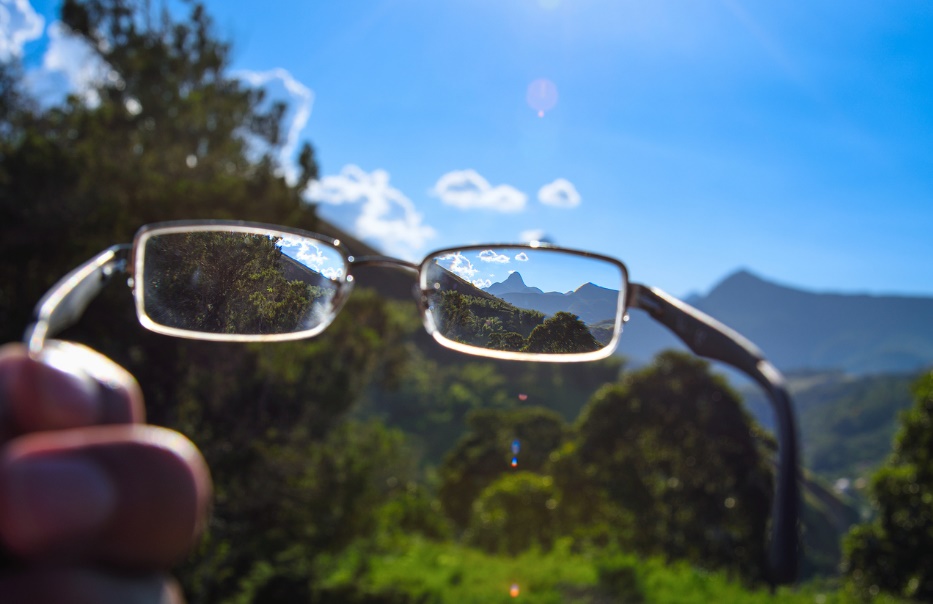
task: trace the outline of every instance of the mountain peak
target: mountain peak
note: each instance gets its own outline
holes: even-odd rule
[[[522,277],[518,271],[516,271],[511,273],[507,279],[501,283],[512,285],[519,285],[523,287],[527,287]]]
[[[539,288],[527,286],[519,272],[516,271],[511,273],[504,281],[495,283],[484,289],[486,292],[496,296],[500,296],[505,294],[518,293],[542,293]]]
[[[771,290],[782,287],[763,278],[744,268],[734,271],[714,286],[707,295],[706,298],[715,298],[721,296],[730,296],[739,295],[746,296],[751,292],[758,292],[764,290]]]

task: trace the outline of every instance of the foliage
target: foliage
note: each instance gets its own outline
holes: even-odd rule
[[[63,4],[63,22],[72,32],[86,39],[111,72],[96,92],[100,102],[92,106],[77,98],[45,111],[30,111],[27,103],[16,102],[15,88],[3,88],[3,102],[19,107],[0,130],[4,134],[0,149],[0,258],[0,324],[4,340],[17,339],[34,303],[53,281],[93,254],[113,244],[128,241],[139,226],[153,221],[186,218],[232,218],[277,223],[315,230],[315,209],[301,200],[299,188],[286,182],[273,158],[281,144],[281,107],[264,108],[264,92],[247,87],[228,75],[229,45],[215,38],[210,18],[199,3],[192,1],[187,19],[173,20],[168,13],[150,15],[147,2],[126,0],[69,0]],[[304,176],[317,172],[309,146]],[[255,149],[265,149],[257,158]]]
[[[895,439],[893,456],[873,477],[870,489],[877,514],[874,520],[853,529],[845,543],[845,569],[854,589],[867,595],[876,594],[878,590],[924,601],[933,601],[933,373],[929,373],[918,381],[914,389],[915,405],[901,416],[901,427]]]
[[[484,410],[469,415],[467,432],[445,458],[439,472],[441,481],[439,497],[445,511],[454,523],[461,528],[468,527],[474,503],[483,491],[504,474],[512,470],[514,457],[517,466],[530,472],[539,472],[543,470],[550,452],[559,447],[567,435],[568,426],[560,416],[548,410],[531,407],[506,411]],[[520,450],[516,455],[513,445],[517,441]]]
[[[628,376],[623,383],[602,389],[585,409],[577,424],[579,444],[576,452],[584,475],[614,503],[631,512],[637,520],[632,526],[634,546],[643,552],[662,553],[674,559],[686,559],[705,567],[731,569],[752,580],[763,577],[765,529],[771,503],[771,471],[764,458],[752,424],[735,395],[722,380],[710,374],[706,363],[677,352],[661,353],[652,366]]]
[[[434,315],[440,331],[449,338],[463,343],[486,347],[509,349],[505,346],[524,346],[524,341],[535,327],[545,320],[544,314],[537,311],[522,309],[491,296],[484,297],[467,294],[452,289],[442,291],[432,302],[436,309]]]
[[[595,351],[603,347],[593,336],[585,324],[576,316],[567,312],[558,312],[535,328],[529,336],[524,350],[528,352],[541,353],[579,353]]]
[[[725,573],[702,571],[684,563],[671,563],[656,557],[647,558],[620,552],[575,552],[566,540],[557,542],[548,553],[532,548],[517,556],[494,555],[452,543],[436,543],[414,537],[392,551],[373,550],[368,543],[361,543],[317,566],[323,580],[314,601],[358,604],[427,602],[439,604],[484,604],[516,601],[544,604],[619,602],[677,603],[735,602],[770,604],[846,604],[860,601],[833,588],[821,586],[782,588],[773,593],[766,589],[755,589],[734,580]],[[880,604],[897,602],[894,598],[883,596],[874,600]],[[513,587],[518,587],[518,598],[513,598],[510,593]]]
[[[559,497],[552,478],[531,472],[522,472],[502,475],[482,491],[473,503],[471,517],[467,534],[467,542],[490,552],[516,555],[532,547],[538,547],[544,550],[550,549],[559,533],[556,510]]]
[[[601,349],[605,346],[592,335],[589,327],[577,316],[567,312],[558,312],[549,318],[539,311],[522,309],[492,296],[469,295],[453,289],[442,291],[433,301],[435,320],[441,333],[446,337],[462,343],[492,349],[556,354],[589,352]]]
[[[287,257],[275,241],[264,235],[214,232],[156,235],[147,241],[144,260],[145,292],[144,305],[148,316],[161,325],[208,333],[269,334],[289,333],[314,327],[317,313],[328,313],[333,287],[325,277]],[[290,273],[299,278],[290,279]]]
[[[217,502],[207,535],[177,572],[191,602],[506,602],[513,582],[528,602],[605,601],[611,597],[650,601],[756,601],[767,597],[674,559],[752,579],[759,577],[770,493],[770,475],[757,429],[742,412],[734,394],[700,362],[669,354],[617,384],[624,363],[617,358],[575,367],[450,359],[409,335],[416,326],[412,310],[358,289],[328,332],[313,340],[272,345],[225,345],[165,338],[140,329],[125,289],[110,288],[89,308],[83,322],[65,336],[87,342],[125,365],[143,384],[150,421],[182,430],[200,446],[213,470]],[[236,218],[316,230],[315,209],[301,200],[301,190],[318,172],[310,145],[300,152],[301,176],[289,183],[274,159],[283,141],[283,107],[228,75],[230,44],[217,38],[204,7],[192,0],[184,18],[151,11],[146,0],[65,0],[62,18],[71,31],[87,40],[112,72],[97,88],[97,104],[76,98],[42,111],[20,92],[17,65],[0,68],[0,323],[4,340],[18,339],[35,302],[54,280],[105,246],[126,241],[144,223],[182,218]],[[226,242],[201,239],[197,257],[166,260],[160,288],[203,329],[262,329],[292,325],[327,293],[325,283],[295,276],[271,241],[254,240],[251,254],[237,255]],[[566,312],[548,318],[481,295],[448,290],[439,308],[452,337],[506,350],[583,351],[600,347],[609,326],[587,326]],[[928,460],[908,452],[930,448],[929,432],[904,430],[897,463],[877,480],[878,498],[891,512],[867,530],[876,541],[922,516]],[[183,296],[177,285],[213,263],[212,277],[230,277],[217,289],[240,294],[208,299]],[[909,582],[897,592],[919,594],[925,582]],[[870,551],[872,561],[894,554]]]

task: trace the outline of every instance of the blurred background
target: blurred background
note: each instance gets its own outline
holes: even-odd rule
[[[0,328],[5,342],[19,339],[42,292],[74,266],[150,222],[191,217],[257,220],[336,235],[360,253],[384,253],[415,261],[434,249],[462,244],[540,240],[615,256],[627,264],[632,279],[675,294],[748,336],[787,375],[796,400],[803,440],[805,498],[803,587],[779,595],[789,601],[834,601],[865,597],[933,600],[933,496],[930,368],[933,364],[933,158],[928,141],[933,140],[933,8],[926,2],[844,5],[821,1],[798,6],[735,0],[688,3],[545,0],[332,3],[152,0],[0,0]],[[178,572],[191,602],[570,602],[722,600],[766,598],[764,550],[773,470],[770,413],[762,396],[735,375],[689,357],[671,336],[634,311],[618,355],[607,361],[570,367],[477,361],[442,350],[423,333],[405,276],[370,270],[333,330],[314,341],[262,346],[180,342],[140,329],[126,288],[112,287],[67,336],[86,342],[127,366],[144,385],[152,421],[184,431],[206,452],[219,487],[209,535]],[[509,269],[476,263],[477,281],[499,281]]]

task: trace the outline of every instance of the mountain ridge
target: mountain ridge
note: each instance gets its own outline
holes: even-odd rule
[[[916,371],[933,365],[933,298],[914,296],[831,293],[812,292],[772,282],[746,269],[742,269],[728,275],[704,295],[692,295],[691,304],[737,331],[759,346],[768,358],[782,371],[806,370],[838,370],[859,375],[890,372]],[[658,352],[666,348],[686,348],[663,328],[638,317],[626,325],[626,332],[620,342],[620,351],[638,364],[649,361]]]

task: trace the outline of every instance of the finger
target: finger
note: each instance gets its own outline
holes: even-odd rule
[[[51,568],[33,570],[0,576],[0,590],[4,604],[58,604],[65,602],[72,604],[184,604],[184,599],[176,583],[169,578],[159,575],[143,575],[137,576],[104,574],[88,570]]]
[[[0,438],[36,431],[65,429],[100,424],[142,422],[144,417],[142,397],[139,387],[130,374],[102,355],[86,347],[65,342],[49,341],[38,359],[30,358],[21,344],[6,345],[0,351]]]
[[[81,560],[134,569],[159,569],[179,561],[190,549],[205,524],[212,489],[206,463],[192,443],[178,433],[151,426],[103,426],[73,430],[37,433],[19,437],[10,443],[0,463],[0,536],[13,554],[25,560],[54,559],[70,561]]]

